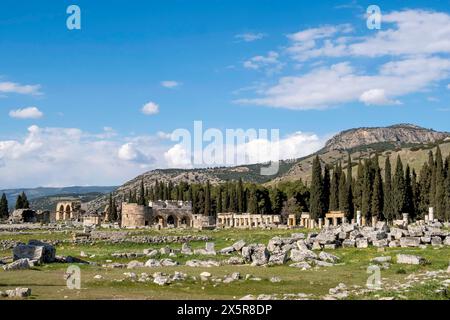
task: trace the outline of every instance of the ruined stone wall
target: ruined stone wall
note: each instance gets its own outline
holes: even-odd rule
[[[122,203],[122,217],[121,226],[126,228],[127,227],[135,227],[150,226],[152,223],[152,219],[151,208],[133,203]]]

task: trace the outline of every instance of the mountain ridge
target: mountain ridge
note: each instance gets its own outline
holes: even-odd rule
[[[323,148],[310,155],[296,159],[280,161],[280,171],[274,176],[267,177],[259,175],[259,169],[265,164],[255,164],[226,167],[191,169],[157,169],[143,173],[125,183],[114,191],[114,196],[124,199],[132,188],[136,190],[142,180],[147,188],[157,182],[170,182],[176,184],[182,181],[189,183],[204,183],[208,181],[212,184],[222,183],[231,180],[242,178],[244,182],[252,182],[264,184],[269,186],[282,182],[301,178],[308,181],[312,163],[312,158],[317,154],[321,155],[323,162],[332,164],[338,161],[345,162],[349,151],[352,155],[352,159],[360,157],[366,157],[375,152],[385,152],[399,150],[408,150],[416,148],[420,150],[434,147],[435,143],[444,143],[446,139],[450,139],[450,134],[446,132],[441,132],[411,124],[400,123],[384,127],[363,127],[344,130],[329,139]],[[88,203],[88,210],[98,210],[105,207],[108,199],[105,195]],[[422,151],[420,156],[416,154],[415,158],[422,158]]]

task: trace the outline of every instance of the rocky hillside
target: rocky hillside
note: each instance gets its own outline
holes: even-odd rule
[[[435,131],[410,124],[400,124],[387,127],[361,128],[347,130],[340,133],[335,136],[328,141],[325,146],[324,151],[341,150],[347,150],[362,146],[389,142],[401,147],[408,144],[418,144],[435,143],[450,136],[449,133]]]
[[[121,186],[114,191],[114,197],[118,199],[122,199],[128,196],[130,190],[137,190],[143,180],[146,187],[153,186],[156,181],[167,183],[171,180],[175,185],[183,181],[190,184],[195,183],[205,183],[208,181],[213,185],[231,180],[237,180],[241,178],[245,181],[257,183],[265,183],[275,178],[277,176],[264,176],[260,175],[260,169],[265,164],[255,164],[233,167],[210,168],[200,169],[167,169],[153,170],[140,175]],[[89,211],[103,210],[108,202],[108,195],[104,195],[89,202],[87,205]],[[280,172],[285,173],[296,163],[291,161],[282,161],[280,164]]]
[[[154,185],[155,181],[167,182],[171,181],[176,184],[182,181],[190,183],[205,183],[209,181],[214,184],[241,178],[245,181],[273,185],[281,182],[302,179],[306,181],[310,180],[313,156],[320,154],[323,163],[333,164],[340,160],[346,166],[347,154],[351,153],[353,166],[357,165],[357,159],[367,157],[374,152],[379,152],[383,158],[388,155],[395,158],[398,153],[407,161],[418,168],[426,161],[428,150],[432,149],[439,143],[443,144],[443,151],[446,155],[450,150],[449,133],[439,132],[408,124],[400,124],[388,127],[366,128],[360,128],[343,131],[329,140],[323,149],[312,155],[298,159],[287,161],[281,161],[279,173],[274,176],[260,176],[260,171],[262,164],[245,165],[236,167],[227,167],[183,170],[179,169],[155,170],[147,172],[129,181],[120,187],[113,193],[119,200],[127,196],[130,189],[137,190],[142,179],[146,187]],[[88,202],[88,210],[103,210],[107,203],[109,197],[105,195]]]

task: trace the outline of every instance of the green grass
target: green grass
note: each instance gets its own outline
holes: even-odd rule
[[[273,294],[296,294],[301,293],[310,294],[312,298],[321,298],[340,283],[345,283],[349,288],[353,286],[365,287],[368,276],[367,269],[374,257],[385,255],[395,256],[399,253],[417,254],[427,259],[431,263],[423,266],[413,266],[392,264],[390,269],[380,271],[385,285],[407,282],[406,277],[412,273],[422,273],[427,271],[448,269],[450,253],[450,247],[421,249],[389,248],[384,252],[378,252],[376,248],[362,249],[338,249],[330,252],[341,258],[341,263],[332,267],[302,271],[288,266],[264,267],[238,266],[224,266],[209,268],[193,268],[182,265],[176,267],[156,268],[146,268],[130,270],[122,269],[107,269],[100,267],[107,259],[115,262],[128,263],[129,259],[115,259],[110,256],[115,252],[140,252],[147,248],[161,248],[167,244],[136,244],[128,242],[120,244],[106,244],[100,241],[93,245],[75,245],[67,241],[57,246],[57,254],[79,257],[81,251],[96,257],[86,259],[99,265],[81,265],[82,290],[69,290],[66,286],[64,274],[68,265],[62,264],[50,264],[37,267],[32,270],[9,272],[0,271],[0,291],[20,286],[32,288],[34,299],[115,299],[238,299],[246,295]],[[266,243],[274,236],[286,237],[298,231],[286,230],[231,230],[223,230],[198,232],[194,230],[141,230],[129,231],[137,235],[207,235],[215,242],[217,251],[232,244],[238,240],[243,239],[250,243]],[[201,272],[208,271],[215,277],[221,277],[234,272],[240,272],[242,276],[249,274],[262,279],[262,281],[240,281],[227,284],[189,280],[161,287],[151,282],[142,283],[125,280],[121,283],[116,280],[125,279],[123,273],[129,271],[138,273],[145,272],[151,275],[158,271],[169,273],[181,271],[189,275],[198,277]],[[435,293],[439,285],[430,280],[425,284],[419,284],[402,295],[409,299],[450,299],[446,293]],[[72,233],[34,233],[28,234],[9,235],[8,238],[25,242],[30,239],[69,240]],[[350,296],[349,299],[377,299],[381,297],[398,297],[398,293],[383,290],[356,297]],[[207,260],[226,260],[229,256],[180,256],[173,259],[183,264],[188,260],[194,259]],[[190,243],[193,248],[203,248],[206,243],[198,241]],[[0,257],[12,256],[10,250],[0,251]],[[281,278],[281,283],[271,283],[270,278],[275,276]],[[172,248],[181,248],[181,243],[167,245]],[[94,275],[103,275],[103,280],[94,280]],[[144,262],[148,258],[135,259]],[[160,255],[156,258],[169,257]]]

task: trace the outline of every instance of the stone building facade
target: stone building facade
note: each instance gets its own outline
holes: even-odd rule
[[[135,203],[126,203],[122,203],[121,226],[124,228],[129,228],[149,226],[153,224],[153,218],[151,212],[151,208],[147,206],[139,205]]]
[[[81,202],[79,201],[62,201],[57,203],[56,208],[56,213],[55,218],[57,222],[60,221],[66,221],[70,220],[75,221],[82,221],[82,217],[84,212],[81,207]]]
[[[281,215],[271,215],[251,214],[245,213],[241,214],[231,213],[219,213],[217,217],[217,227],[224,227],[247,228],[255,228],[267,226],[276,226],[282,224],[282,219]]]

